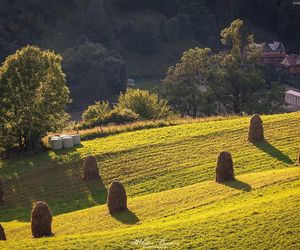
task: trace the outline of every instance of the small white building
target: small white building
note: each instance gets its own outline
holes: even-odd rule
[[[285,100],[287,104],[292,105],[298,107],[300,107],[300,93],[296,91],[292,90],[288,90],[287,92],[286,90],[285,96]]]
[[[134,87],[135,85],[135,80],[133,79],[127,79],[127,87]]]

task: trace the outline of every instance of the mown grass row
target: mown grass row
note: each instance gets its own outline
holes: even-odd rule
[[[217,248],[262,249],[278,248],[291,249],[298,249],[300,242],[299,237],[300,219],[297,212],[300,200],[300,173],[298,167],[286,169],[265,171],[260,173],[255,173],[238,176],[236,181],[229,182],[224,185],[209,181],[181,188],[129,199],[129,212],[115,217],[110,216],[105,205],[95,207],[54,217],[53,230],[56,234],[54,238],[38,239],[30,239],[30,224],[18,222],[3,223],[10,238],[8,242],[0,244],[0,246],[11,248],[26,247],[39,249],[45,247],[59,249],[72,249],[131,248],[142,248],[145,242],[152,243],[155,247],[159,244],[169,244],[168,249],[207,248]]]
[[[130,197],[148,194],[185,186],[208,180],[213,180],[216,157],[220,151],[227,150],[232,153],[235,165],[235,172],[238,174],[290,167],[295,165],[298,151],[300,134],[298,127],[300,120],[299,113],[273,116],[264,116],[265,132],[268,143],[253,145],[247,141],[247,133],[249,118],[238,118],[229,120],[211,121],[138,131],[125,133],[83,142],[82,147],[45,154],[30,158],[25,161],[21,158],[3,163],[0,173],[6,180],[5,194],[6,202],[1,208],[0,215],[0,221],[8,221],[15,219],[27,221],[31,218],[29,212],[34,201],[43,200],[47,202],[55,215],[82,209],[104,203],[106,199],[106,189],[99,183],[92,183],[88,184],[82,181],[81,176],[82,157],[91,154],[97,157],[104,186],[108,186],[113,179],[119,179],[125,186]]]

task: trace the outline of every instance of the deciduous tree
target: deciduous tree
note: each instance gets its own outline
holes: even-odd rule
[[[14,55],[8,56],[0,69],[0,96],[1,118],[0,120],[1,136],[6,135],[12,139],[11,144],[16,143],[29,155],[39,150],[41,138],[48,132],[59,129],[66,115],[64,110],[66,106],[70,101],[69,96],[69,91],[66,85],[65,75],[62,70],[61,65],[62,59],[59,55],[47,50],[42,50],[34,46],[28,46],[18,50]]]

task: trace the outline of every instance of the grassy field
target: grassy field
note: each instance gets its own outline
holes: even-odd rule
[[[8,241],[0,244],[0,249],[46,249],[127,249],[159,248],[170,249],[192,249],[196,248],[209,249],[300,249],[300,215],[300,171],[296,163],[300,139],[300,112],[280,115],[263,116],[266,142],[254,144],[247,142],[248,117],[219,120],[207,120],[159,128],[155,128],[117,134],[82,142],[81,146],[69,150],[51,151],[29,158],[18,158],[1,163],[0,173],[5,180],[5,203],[0,206],[0,221],[5,229]],[[33,201],[42,200],[48,203],[54,216],[53,223],[54,238],[32,239],[30,233],[30,212]],[[115,179],[121,180],[127,190],[129,211],[112,217],[108,213],[105,205],[108,185]],[[236,181],[218,184],[213,181],[217,155],[222,150],[229,150],[234,158]],[[84,157],[91,154],[97,156],[102,182],[84,183],[81,178],[81,168]]]

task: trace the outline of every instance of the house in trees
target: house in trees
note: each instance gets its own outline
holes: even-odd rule
[[[275,41],[272,43],[267,43],[255,44],[256,48],[260,50],[261,52],[261,63],[264,64],[272,64],[276,66],[279,66],[282,61],[285,57],[286,55],[286,51],[284,46],[281,42]]]
[[[286,69],[289,74],[295,76],[296,76],[300,75],[300,55],[290,54],[292,55],[286,55],[285,57],[280,64],[281,68]]]

